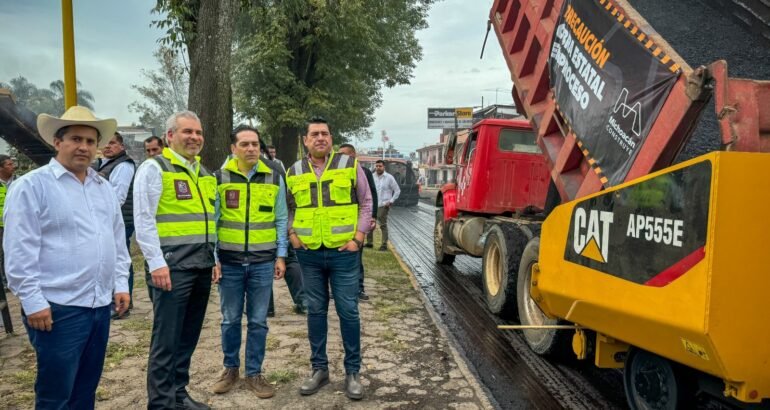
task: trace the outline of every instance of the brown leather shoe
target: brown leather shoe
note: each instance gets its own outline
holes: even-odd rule
[[[237,382],[239,378],[239,368],[225,368],[222,373],[219,379],[213,387],[213,392],[217,394],[221,394],[225,393],[229,391],[234,387]]]
[[[246,385],[249,389],[253,391],[258,398],[265,399],[273,397],[274,393],[274,387],[266,380],[262,374],[258,374],[254,376],[249,376],[245,378]]]

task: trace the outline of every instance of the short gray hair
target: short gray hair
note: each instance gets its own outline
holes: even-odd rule
[[[177,125],[177,120],[180,118],[186,118],[195,120],[201,122],[197,114],[188,110],[180,111],[173,114],[167,119],[166,124],[166,132],[171,131],[173,132],[176,131]]]

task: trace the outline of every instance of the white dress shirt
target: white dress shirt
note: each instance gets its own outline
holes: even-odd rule
[[[5,267],[9,288],[20,298],[25,314],[32,314],[50,307],[49,302],[64,305],[95,308],[110,305],[113,293],[128,293],[128,269],[131,262],[125,242],[125,230],[119,203],[110,184],[89,167],[84,184],[53,158],[49,164],[33,171],[14,181],[8,193],[4,215],[5,230],[3,245],[5,252]]]
[[[134,176],[135,166],[129,162],[122,162],[113,169],[109,176],[109,181],[115,191],[121,206],[125,203],[130,185]],[[100,162],[100,167],[104,166],[112,160],[104,157]]]
[[[394,177],[386,171],[381,175],[374,171],[373,176],[378,197],[378,207],[382,207],[386,204],[392,204],[397,200],[400,194],[400,189]]]
[[[148,264],[150,272],[167,266],[161,247],[156,224],[156,217],[157,209],[162,192],[162,169],[156,160],[148,159],[139,166],[134,179],[134,191],[133,195],[134,205],[133,211],[137,242]],[[200,165],[197,161],[192,162],[173,151],[169,149],[171,153],[177,157],[193,175],[197,175]]]

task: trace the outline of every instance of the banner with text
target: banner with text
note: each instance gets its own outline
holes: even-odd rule
[[[560,110],[583,145],[608,179],[611,186],[623,181],[679,74],[679,68],[643,35],[633,24],[620,14],[613,14],[597,0],[565,0],[556,28],[549,60],[550,81]]]

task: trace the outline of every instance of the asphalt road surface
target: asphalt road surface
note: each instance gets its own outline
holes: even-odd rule
[[[620,371],[597,370],[591,363],[577,362],[551,362],[533,353],[516,332],[496,330],[496,325],[512,323],[500,319],[488,311],[484,302],[481,284],[481,259],[458,256],[453,267],[434,264],[433,241],[434,207],[421,202],[417,207],[406,208],[396,207],[392,209],[389,219],[390,240],[398,253],[414,273],[416,280],[447,327],[460,353],[464,355],[491,396],[501,408],[554,409],[566,408],[607,409],[626,407]]]

